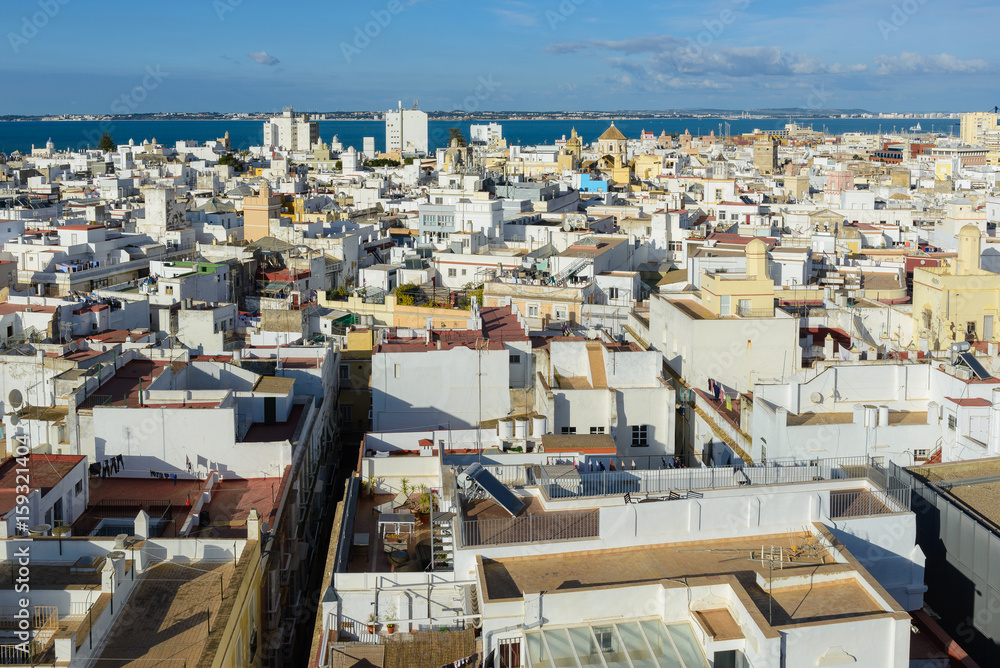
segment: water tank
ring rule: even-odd
[[[513,420],[509,419],[502,419],[498,421],[497,430],[498,438],[502,440],[508,440],[512,438],[514,429]]]
[[[519,418],[514,421],[514,439],[527,439],[528,420],[523,418]]]
[[[878,406],[878,426],[889,426],[889,410],[888,406]]]
[[[542,416],[532,416],[532,423],[531,434],[533,438],[540,438],[546,433],[547,423],[546,417]]]

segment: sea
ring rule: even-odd
[[[107,130],[119,144],[133,140],[138,144],[155,138],[158,143],[170,146],[181,140],[193,140],[200,143],[222,137],[228,130],[233,149],[239,150],[262,144],[263,122],[258,120],[171,120],[65,121],[0,121],[0,152],[10,155],[15,149],[27,154],[34,145],[42,148],[50,137],[58,150],[96,147],[102,133]],[[657,134],[689,131],[693,134],[724,133],[738,134],[762,130],[780,130],[790,121],[786,118],[732,119],[702,117],[698,118],[643,119],[615,120],[615,125],[628,137],[637,138],[643,129]],[[515,120],[501,121],[504,137],[509,144],[530,145],[550,144],[569,135],[574,127],[585,143],[595,140],[610,124],[610,120],[586,119],[582,120]],[[335,135],[344,146],[362,150],[364,137],[374,137],[377,151],[385,150],[384,121],[320,120],[319,127],[321,139],[329,143]],[[917,123],[918,119],[862,119],[821,118],[817,119],[793,119],[796,123],[834,134],[849,132],[875,133],[907,130]],[[470,123],[483,121],[431,121],[427,124],[430,150],[447,145],[449,128],[457,127],[468,137]],[[955,119],[919,119],[922,131],[959,135],[959,121]]]

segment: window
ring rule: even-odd
[[[631,446],[634,447],[648,447],[648,425],[634,425],[631,427],[632,431]]]
[[[741,315],[749,315],[751,308],[751,300],[747,299],[738,299],[738,313]]]
[[[169,285],[163,287],[165,287],[165,293],[168,295],[173,295],[174,290],[173,286]]]
[[[78,496],[82,493],[83,489],[83,482],[81,481],[77,481],[75,485],[74,492],[75,490],[75,495]]]
[[[976,321],[968,321],[966,324],[966,334],[969,335],[975,336],[976,330]]]
[[[461,275],[464,276],[468,275],[467,274],[467,271],[464,267],[461,271]]]
[[[528,317],[535,318],[539,317],[539,306],[536,304],[529,304],[527,308],[528,313]]]
[[[731,315],[731,296],[727,295],[722,295],[720,298],[721,303],[720,308],[720,314],[726,316]]]
[[[454,268],[449,268],[448,271],[448,277],[456,277],[457,275],[457,270]]]
[[[618,299],[619,293],[619,289],[615,287],[610,287],[608,290],[608,299]]]
[[[930,452],[926,447],[921,449],[913,449],[913,456],[915,461],[928,461]]]
[[[520,355],[512,354],[509,357],[509,363],[512,364],[520,364]]]
[[[590,434],[604,434],[605,432],[605,427],[601,426],[602,427],[591,427],[590,430]]]
[[[401,365],[399,364],[394,364],[394,377],[397,379],[401,378]]]
[[[947,423],[948,429],[953,431],[956,429],[957,421],[956,415],[952,414],[948,414]]]
[[[339,378],[342,380],[349,380],[349,366],[346,364],[341,364],[339,367]]]
[[[576,432],[576,428],[574,427],[562,427],[561,429],[561,433],[564,434],[575,434]]]
[[[683,242],[669,242],[668,247],[669,251],[683,251]]]
[[[554,313],[555,319],[559,321],[564,321],[568,319],[568,311],[566,307],[556,307]]]
[[[352,405],[341,405],[339,408],[340,415],[342,423],[349,423],[352,418]]]

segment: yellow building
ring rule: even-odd
[[[913,318],[915,345],[925,338],[931,350],[944,350],[953,342],[995,339],[994,324],[1000,302],[1000,275],[980,269],[980,250],[981,232],[975,225],[969,224],[960,229],[958,257],[951,266],[914,268],[913,281]]]
[[[429,318],[434,329],[467,329],[471,314],[469,310],[459,309],[398,304],[397,296],[393,293],[386,294],[384,303],[366,303],[361,297],[351,296],[346,302],[327,299],[323,291],[319,291],[317,297],[319,305],[359,315],[372,316],[374,324],[378,326],[410,328],[422,328],[426,326]]]
[[[610,179],[617,184],[628,184],[631,180],[631,170],[627,160],[627,137],[612,124],[598,139],[597,146],[599,157],[597,161],[598,169],[609,175]]]
[[[244,198],[244,240],[252,242],[270,235],[270,220],[280,217],[281,201],[281,195],[271,195],[270,186],[266,182],[261,185],[258,196],[249,196]]]
[[[637,178],[644,181],[654,179],[660,176],[662,172],[663,162],[663,157],[658,155],[650,154],[643,154],[635,157],[633,164],[634,173]]]
[[[338,372],[338,382],[340,386],[340,411],[342,430],[346,432],[364,432],[370,430],[371,392],[370,386],[372,353],[375,342],[375,331],[371,329],[360,329],[347,332],[345,346],[341,353],[341,360]]]
[[[522,315],[532,326],[541,327],[567,322],[573,325],[583,322],[587,307],[593,298],[594,282],[577,285],[536,285],[525,283],[487,282],[484,287],[483,304],[488,307],[504,306],[509,301],[514,304]]]
[[[767,266],[767,247],[760,239],[754,239],[745,246],[747,272],[743,274],[717,272],[706,272],[701,281],[701,304],[716,317],[736,315],[744,317],[769,317],[774,315],[774,282],[768,277]]]
[[[961,124],[960,129],[962,142],[974,146],[987,146],[996,148],[1000,134],[1000,115],[991,112],[962,113],[960,117]]]

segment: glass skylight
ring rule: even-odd
[[[566,667],[583,668],[591,666],[606,668],[709,668],[708,661],[688,622],[666,625],[661,620],[647,620],[639,622],[633,621],[526,632],[525,647],[527,655],[527,666],[531,668],[561,668]]]

